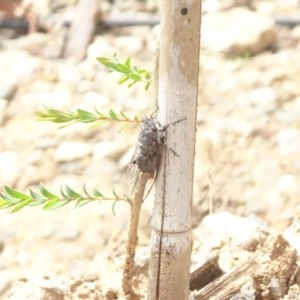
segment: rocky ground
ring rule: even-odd
[[[274,16],[300,16],[300,1],[204,1],[203,9],[206,13],[203,19],[197,141],[196,148],[194,194],[194,248],[192,261],[195,265],[213,249],[221,253],[221,264],[225,272],[246,258],[265,253],[264,243],[267,239],[269,246],[278,243],[285,256],[271,261],[273,269],[255,282],[264,283],[258,298],[253,295],[246,299],[300,299],[298,281],[290,278],[296,274],[298,239],[300,148],[300,25],[290,27],[274,23]],[[88,49],[86,59],[79,63],[60,57],[60,48],[64,29],[58,26],[57,30],[44,33],[33,33],[12,38],[11,32],[1,31],[0,67],[0,190],[6,185],[25,191],[41,182],[51,190],[58,191],[63,183],[81,191],[84,184],[108,193],[112,186],[124,178],[123,174],[136,144],[138,128],[131,126],[120,132],[120,125],[109,124],[93,129],[80,123],[60,130],[56,124],[37,121],[34,112],[49,107],[62,110],[80,108],[93,110],[95,106],[104,114],[110,109],[127,112],[129,116],[150,114],[154,107],[150,93],[137,86],[130,89],[116,84],[118,76],[109,73],[94,59],[99,56],[111,56],[116,53],[123,58],[130,56],[136,65],[152,70],[153,54],[158,28],[149,26],[100,29]],[[118,203],[112,215],[112,202],[91,203],[79,209],[67,206],[54,211],[44,211],[39,207],[25,209],[15,214],[10,214],[8,210],[0,211],[0,299],[123,299],[120,284],[124,258],[129,209],[125,203]],[[143,208],[137,260],[143,271],[138,278],[141,294],[145,293],[142,278],[146,277],[152,199],[149,195]],[[118,1],[113,4],[102,1],[103,8],[117,16],[120,12],[132,16],[133,12],[140,16],[156,13],[156,2]],[[290,271],[280,275],[281,280],[272,290],[266,280],[279,271],[276,265]],[[74,9],[70,1],[58,1],[68,5],[57,15],[62,18],[70,15]],[[288,246],[278,233],[282,234],[293,246]],[[238,3],[242,8],[234,8]],[[210,207],[213,213],[208,216]],[[239,34],[233,34],[239,28]]]

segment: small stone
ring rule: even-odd
[[[288,228],[284,230],[283,235],[283,236],[290,244],[292,246],[296,249],[298,256],[300,256],[300,218],[299,214],[295,216],[292,223]]]
[[[238,7],[230,10],[208,14],[203,17],[201,43],[203,48],[216,52],[220,52],[225,54],[238,55],[248,53],[252,55],[262,52],[271,47],[275,41],[276,34],[275,25],[271,17],[265,16],[254,12],[246,8]]]
[[[296,177],[290,174],[286,174],[280,178],[278,183],[277,185],[277,189],[280,194],[289,195],[293,195],[300,194],[300,188],[298,180]]]
[[[90,155],[92,150],[92,146],[88,144],[83,142],[67,141],[66,142],[62,142],[56,150],[54,156],[55,161],[66,162],[71,161],[86,157],[86,156]]]
[[[135,36],[119,36],[121,37],[117,37],[115,41],[117,47],[121,49],[128,55],[132,56],[137,54],[137,53],[143,49],[144,44],[143,40],[139,37]]]
[[[14,184],[17,179],[20,175],[21,165],[17,153],[12,151],[2,151],[4,152],[0,152],[0,181],[1,185],[3,184],[10,185]]]
[[[261,88],[253,89],[253,90],[243,93],[243,96],[240,97],[239,102],[240,103],[251,107],[252,108],[256,109],[258,113],[267,113],[272,112],[276,109],[277,105],[277,96],[273,88],[267,87],[263,87]]]
[[[6,292],[12,285],[13,281],[13,275],[7,270],[1,270],[0,275],[0,296]]]
[[[300,130],[295,128],[290,128],[282,130],[278,133],[277,140],[279,150],[282,155],[286,155],[298,152],[300,152]]]
[[[11,100],[13,97],[17,89],[18,83],[19,83],[17,78],[13,79],[14,78],[2,78],[0,82],[0,98],[6,99],[7,100]]]
[[[69,226],[65,225],[66,226],[61,226],[58,233],[57,232],[57,237],[62,240],[67,241],[73,241],[77,239],[80,235],[80,230],[79,230],[73,226]]]
[[[268,230],[266,224],[260,219],[254,215],[252,215],[246,218],[237,216],[227,212],[221,212],[206,216],[202,221],[198,228],[194,231],[199,240],[205,241],[205,245],[207,245],[212,248],[217,248],[221,247],[231,241],[245,249],[251,248],[253,246],[263,237],[265,232]]]
[[[96,161],[105,158],[116,160],[122,155],[128,147],[127,143],[122,142],[121,145],[119,141],[105,141],[97,143],[94,147],[93,152],[93,157]]]
[[[5,99],[1,99],[0,97],[0,126],[4,120],[5,115],[6,111],[5,110],[7,106],[8,101]]]

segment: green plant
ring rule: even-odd
[[[0,209],[5,209],[12,208],[11,212],[16,212],[25,207],[41,205],[45,210],[50,210],[59,208],[68,204],[74,204],[74,207],[77,208],[96,200],[110,200],[117,201],[124,200],[129,201],[129,199],[117,194],[116,190],[112,188],[112,195],[105,195],[96,189],[92,191],[88,191],[84,185],[82,194],[76,191],[66,185],[61,187],[60,195],[56,195],[41,184],[37,191],[30,189],[28,193],[21,192],[16,189],[6,186],[4,187],[4,191],[0,192]],[[45,110],[35,112],[37,120],[57,123],[62,124],[61,128],[77,123],[86,123],[91,124],[93,128],[108,122],[120,122],[126,125],[142,122],[136,115],[131,118],[123,112],[117,113],[111,108],[108,113],[99,112],[95,107],[93,112],[81,109],[73,111],[69,109],[65,111],[62,111],[45,107]],[[116,55],[114,55],[111,59],[104,57],[97,58],[97,61],[109,69],[110,72],[115,71],[122,74],[119,84],[129,82],[128,87],[131,87],[138,82],[144,83],[147,91],[152,81],[150,74],[147,70],[137,68],[136,66],[132,67],[130,58],[127,58],[122,64]]]
[[[105,195],[96,188],[89,192],[84,185],[83,192],[79,193],[67,185],[62,186],[60,190],[60,195],[54,194],[41,184],[37,191],[32,189],[27,193],[22,192],[7,186],[4,187],[4,191],[0,192],[0,209],[5,209],[12,208],[11,212],[16,212],[26,207],[41,205],[44,210],[50,210],[57,209],[73,202],[75,208],[78,208],[97,200],[111,200],[115,203],[122,200],[126,201],[130,204],[131,210],[130,221],[126,249],[126,256],[122,282],[123,290],[126,295],[131,295],[132,299],[139,296],[134,290],[132,281],[134,265],[135,249],[137,245],[138,238],[137,236],[139,217],[145,189],[148,178],[148,174],[140,174],[137,180],[131,197],[119,195],[113,187],[112,191],[112,195]],[[128,117],[124,112],[117,113],[111,108],[107,114],[100,112],[95,107],[93,112],[87,111],[82,109],[62,111],[45,107],[45,111],[38,111],[35,113],[39,121],[47,121],[62,124],[61,128],[77,123],[84,123],[93,124],[92,127],[97,127],[108,122],[121,122],[127,125],[133,123],[138,123],[142,121],[136,116],[132,118]],[[127,58],[122,64],[115,54],[112,59],[101,57],[97,59],[101,64],[109,68],[110,71],[115,71],[122,74],[119,84],[129,82],[128,87],[131,87],[138,82],[144,83],[147,91],[151,83],[151,77],[148,71],[131,66],[130,58]],[[114,213],[114,204],[112,207]]]

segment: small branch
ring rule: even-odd
[[[89,193],[84,186],[84,193],[80,194],[72,189],[66,185],[62,186],[60,192],[61,196],[56,195],[48,190],[42,185],[39,186],[39,193],[31,189],[29,190],[29,194],[26,194],[10,187],[5,186],[5,191],[0,193],[0,209],[12,208],[12,212],[16,212],[27,206],[34,206],[43,205],[43,210],[51,210],[59,208],[66,205],[70,203],[75,203],[75,208],[81,207],[93,201],[106,200],[110,200],[117,201],[126,200],[118,195],[114,189],[113,192],[113,197],[105,195],[96,189]]]
[[[126,248],[126,255],[125,266],[123,272],[123,276],[122,285],[125,295],[130,296],[130,299],[139,299],[139,295],[134,291],[132,282],[133,278],[134,270],[134,264],[135,252],[138,241],[138,228],[141,206],[143,202],[144,193],[149,174],[145,173],[140,173],[136,186],[135,192],[132,200],[131,201],[131,206],[130,223],[129,227],[127,243]]]
[[[66,123],[64,127],[69,126],[76,123],[97,123],[93,127],[99,126],[109,121],[121,122],[132,123],[137,123],[141,122],[139,118],[135,115],[134,118],[129,118],[125,113],[121,112],[118,114],[112,109],[109,110],[108,114],[101,113],[95,108],[93,113],[82,109],[78,109],[74,111],[69,110],[65,112],[60,110],[52,109],[45,107],[45,111],[39,111],[35,112],[36,115],[39,121],[47,121],[57,123]]]
[[[236,293],[240,290],[241,286],[248,282],[251,274],[258,270],[259,264],[253,259],[251,259],[245,263],[244,263],[225,274],[220,277],[206,286],[202,289],[195,295],[194,299],[208,300],[213,298],[216,299],[221,299],[225,300],[229,299]]]

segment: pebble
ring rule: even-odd
[[[2,151],[4,152],[0,152],[0,181],[1,185],[3,184],[8,185],[10,186],[14,184],[18,177],[20,176],[21,164],[19,160],[19,157],[17,153],[12,151]]]
[[[0,126],[4,120],[5,115],[6,111],[5,110],[7,106],[8,101],[5,99],[0,99]]]
[[[12,285],[13,281],[13,276],[11,272],[7,270],[3,269],[2,269],[0,273],[0,296],[6,292]]]
[[[94,145],[93,152],[93,159],[100,162],[102,158],[103,159],[106,158],[114,160],[117,160],[125,151],[128,147],[127,143],[122,141],[122,142],[115,140],[117,141],[103,141],[98,143]]]
[[[283,236],[296,250],[299,258],[300,254],[300,217],[298,212],[298,215],[295,216],[292,223],[289,227],[285,229],[283,233]]]
[[[59,288],[49,284],[48,283],[46,287],[44,283],[41,283],[41,286],[37,286],[37,282],[28,281],[22,282],[20,281],[16,284],[15,284],[10,292],[10,297],[8,298],[13,300],[22,299],[49,299],[61,300],[65,299],[65,291]]]
[[[67,162],[83,158],[91,154],[92,150],[92,146],[89,144],[84,142],[74,141],[65,141],[60,144],[56,150],[54,154],[54,158],[56,161],[63,162]]]
[[[81,81],[82,77],[80,70],[79,71],[77,67],[75,64],[67,63],[63,63],[65,64],[60,64],[58,67],[58,80],[61,82],[65,82],[70,83],[76,85]]]
[[[274,114],[276,119],[280,122],[287,124],[293,124],[293,123],[298,121],[299,120],[300,110],[300,96],[296,98],[293,101],[285,103],[281,108],[280,110],[276,110],[275,114]]]
[[[133,57],[137,55],[137,53],[143,49],[143,40],[138,36],[119,36],[121,37],[117,37],[115,41],[117,47],[121,49],[129,56]]]
[[[277,185],[277,191],[282,195],[291,195],[289,196],[295,195],[299,195],[300,193],[300,188],[298,180],[295,176],[290,174],[286,174],[286,175],[281,176]]]
[[[268,231],[266,224],[259,218],[254,215],[247,217],[242,217],[234,215],[228,212],[222,212],[216,213],[207,216],[203,219],[198,227],[194,230],[194,234],[197,236],[198,240],[203,241],[207,247],[214,248],[219,248],[226,244],[230,241],[240,246],[245,249],[249,248],[265,235],[263,233]]]
[[[13,97],[17,89],[18,83],[19,85],[19,81],[17,78],[13,78],[13,77],[11,78],[1,78],[0,85],[0,98],[7,100],[11,100]]]
[[[255,89],[242,93],[242,96],[238,99],[238,103],[242,104],[243,106],[245,105],[256,110],[258,114],[263,114],[272,112],[276,109],[277,105],[278,98],[273,88],[269,87],[263,87]]]
[[[201,43],[203,48],[215,52],[220,52],[225,54],[236,55],[249,54],[253,55],[264,51],[271,47],[274,44],[276,36],[275,24],[271,17],[270,17],[256,13],[246,8],[238,7],[230,10],[208,14],[203,17]]]
[[[289,129],[284,129],[280,131],[277,135],[277,144],[281,155],[287,155],[295,153],[300,152],[300,130],[296,128],[287,128]]]
[[[60,226],[58,233],[57,231],[57,236],[60,240],[67,241],[73,241],[79,238],[80,234],[80,230],[77,227],[73,225],[70,226],[66,225],[62,225],[64,226]]]

